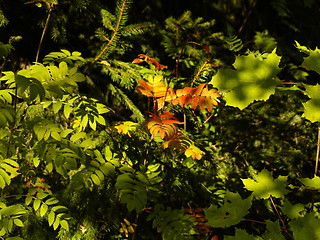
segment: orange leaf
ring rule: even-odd
[[[134,59],[132,63],[140,63],[145,61],[146,62],[149,64],[153,64],[155,66],[156,70],[162,70],[162,68],[167,68],[167,66],[161,65],[156,59],[152,58],[147,55],[143,54],[139,54],[138,56],[139,58]]]
[[[176,98],[172,100],[172,104],[176,105],[179,104],[182,108],[186,105],[191,105],[192,110],[193,109],[200,108],[200,110],[204,110],[206,108],[210,111],[212,111],[212,107],[218,105],[217,98],[220,97],[219,93],[214,89],[208,90],[208,86],[204,83],[205,84],[201,84],[197,87],[196,88],[186,87],[182,89],[178,89],[176,92]]]
[[[166,112],[159,115],[151,113],[150,117],[153,117],[146,123],[147,127],[152,135],[158,135],[163,139],[170,139],[174,137],[177,133],[179,129],[173,124],[181,124],[181,123],[177,118],[173,116],[173,114],[169,112]]]
[[[140,58],[137,58],[133,60],[132,63],[139,63],[144,62],[144,60]]]

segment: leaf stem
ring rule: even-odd
[[[272,196],[269,197],[269,198],[273,207],[275,210],[277,214],[280,221],[281,221],[282,227],[280,225],[280,228],[283,228],[284,232],[288,234],[288,236],[292,239],[294,239],[288,231],[284,221],[273,200]]]

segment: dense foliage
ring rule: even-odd
[[[314,26],[318,18],[319,3],[312,0],[296,1],[278,0],[266,1],[248,0],[226,1],[144,1],[118,0],[114,1],[84,0],[61,1],[56,0],[4,1],[0,2],[0,57],[0,238],[9,240],[30,239],[90,240],[95,239],[211,239],[320,239],[320,182],[318,167],[320,151],[320,88],[319,84],[320,71],[319,28]]]

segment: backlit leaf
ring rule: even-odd
[[[49,211],[51,212],[48,214],[48,221],[50,227],[54,222],[55,220],[55,213],[53,211]]]
[[[41,200],[39,199],[35,199],[33,203],[33,207],[36,212],[39,208],[41,204]]]
[[[314,190],[319,190],[320,188],[320,177],[316,176],[315,177],[310,179],[311,178],[299,178],[297,179],[301,182],[307,187]]]
[[[199,148],[192,144],[192,145],[189,146],[185,151],[185,155],[188,157],[193,157],[191,158],[196,159],[200,160],[205,153],[199,149]]]
[[[275,50],[264,59],[260,56],[256,56],[252,53],[246,56],[240,56],[236,57],[236,61],[233,65],[235,69],[220,69],[216,75],[212,79],[210,83],[215,87],[217,87],[220,92],[224,92],[227,105],[233,106],[242,109],[248,106],[248,105],[256,100],[267,100],[275,92],[275,88],[280,82],[276,77],[280,70],[278,66],[281,58],[276,54]]]
[[[43,217],[46,213],[48,210],[48,206],[46,204],[42,204],[40,208],[40,216]]]
[[[19,227],[24,227],[24,225],[22,221],[19,219],[17,218],[13,220],[14,224]]]
[[[276,179],[273,179],[272,175],[268,170],[264,169],[255,176],[255,180],[251,179],[241,179],[247,190],[252,191],[253,191],[253,196],[260,198],[266,199],[272,196],[277,198],[281,197],[289,192],[289,191],[285,189],[285,188],[287,184],[287,176],[280,176]]]
[[[312,122],[316,122],[320,121],[320,85],[311,86],[309,85],[305,85],[306,90],[308,95],[311,99],[305,103],[303,103],[304,109],[304,113],[305,114],[301,115]]]

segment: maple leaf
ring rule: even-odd
[[[307,91],[307,93],[310,98],[306,103],[303,103],[304,109],[304,113],[305,114],[301,115],[312,122],[319,122],[320,120],[320,85],[308,86],[310,85],[304,85]]]
[[[316,176],[315,177],[311,179],[309,178],[298,178],[298,180],[304,184],[307,188],[314,190],[319,190],[320,188],[320,177]]]
[[[266,58],[262,58],[262,56],[255,56],[253,52],[246,56],[237,56],[234,64],[233,65],[235,69],[220,69],[216,75],[212,79],[209,83],[218,88],[220,92],[224,92],[227,105],[236,107],[243,109],[256,100],[267,100],[275,92],[275,88],[281,81],[275,76],[282,70],[278,67],[280,60],[280,58],[275,51],[269,54]]]
[[[219,208],[215,205],[211,204],[211,205],[208,209],[204,209],[205,215],[208,220],[207,224],[213,227],[223,227],[223,228],[231,226],[237,224],[242,221],[244,216],[248,214],[252,203],[252,196],[251,196],[243,200],[238,193],[234,193],[229,191],[227,191],[224,198],[224,205]]]
[[[247,190],[252,191],[253,191],[253,195],[259,198],[267,199],[271,196],[278,198],[283,196],[284,195],[289,192],[285,188],[287,184],[287,176],[280,176],[276,179],[273,179],[272,175],[268,170],[264,169],[259,173],[257,174],[256,179],[257,180],[247,179],[241,179]]]
[[[156,59],[152,58],[147,55],[143,54],[139,54],[137,58],[132,61],[132,63],[136,63],[147,62],[149,64],[153,64],[155,66],[156,70],[162,70],[163,68],[167,68],[167,66],[163,65],[160,64]]]
[[[167,140],[172,138],[177,135],[178,129],[174,124],[183,124],[183,123],[179,121],[176,117],[174,117],[172,113],[168,112],[165,112],[159,115],[156,113],[151,113],[150,117],[152,117],[146,124],[150,132],[153,136],[158,135],[163,139]]]
[[[193,145],[191,145],[186,149],[185,153],[186,157],[193,157],[191,158],[196,159],[200,160],[205,153],[199,149],[199,148],[192,144]]]

